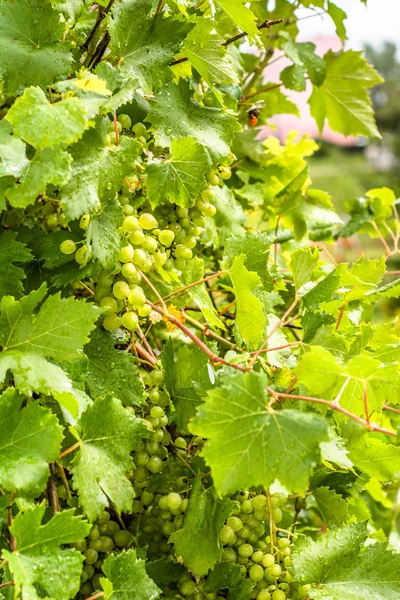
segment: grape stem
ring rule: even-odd
[[[54,478],[54,463],[49,465],[50,472],[50,476],[48,480],[47,487],[47,493],[49,504],[53,509],[55,513],[59,512],[60,508]]]
[[[153,367],[156,363],[156,359],[151,355],[142,347],[140,343],[136,341],[134,344],[134,349],[136,350],[137,354],[141,356]]]
[[[164,313],[168,313],[168,310],[164,300],[146,275],[141,271],[137,268],[137,271],[139,274],[155,294],[158,300],[157,303],[159,302],[161,305],[164,312]]]
[[[58,458],[60,459],[69,454],[77,449],[81,446],[81,442],[79,441],[59,454],[59,456]]]
[[[221,363],[241,371],[244,372],[248,371],[248,368],[238,364],[230,363],[221,357],[218,356],[211,351],[191,330],[182,323],[175,317],[168,312],[166,313],[156,305],[147,300],[146,303],[151,306],[153,310],[157,312],[168,320],[172,323],[182,331],[210,358],[212,362]]]
[[[171,293],[164,297],[164,299],[160,299],[156,304],[160,302],[168,300],[175,296],[183,293],[189,289],[196,286],[209,281],[215,278],[223,275],[227,273],[227,270],[220,271],[205,277],[199,280],[181,288]]]
[[[267,392],[277,399],[281,398],[304,401],[324,405],[333,410],[342,414],[364,426],[367,430],[379,432],[394,437],[398,437],[396,432],[379,426],[352,413],[338,404],[337,401],[330,401],[319,398],[277,392],[271,387],[267,386]]]
[[[96,599],[104,597],[104,592],[98,592],[93,595],[89,596],[91,597],[86,598],[86,600],[96,600]]]
[[[0,584],[0,589],[3,588],[15,585],[13,581],[8,581]]]

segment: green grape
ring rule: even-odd
[[[113,295],[117,298],[122,300],[128,297],[128,296],[130,292],[131,291],[127,282],[123,281],[117,281],[113,286]]]
[[[88,537],[91,540],[97,540],[99,536],[100,535],[99,530],[97,525],[94,525],[90,531]]]
[[[134,212],[134,210],[133,206],[129,205],[125,205],[123,208],[123,211],[126,216],[133,216]],[[123,228],[122,231],[123,233]],[[117,231],[119,231],[118,229]]]
[[[237,517],[233,516],[230,516],[227,521],[227,525],[232,528],[233,531],[236,532],[240,530],[243,526],[243,523],[241,519]]]
[[[143,269],[147,262],[147,255],[145,251],[139,248],[140,249],[135,249],[133,259],[133,263],[138,267]]]
[[[168,510],[167,496],[161,496],[161,497],[158,502],[158,505],[160,509],[165,511]]]
[[[262,560],[262,564],[264,568],[270,568],[274,566],[275,562],[275,558],[273,554],[265,554]]]
[[[115,299],[109,296],[105,296],[107,297],[102,298],[99,303],[100,307],[104,309],[103,314],[105,316],[111,315],[117,312],[117,303]]]
[[[145,135],[147,131],[146,126],[141,122],[137,122],[132,126],[132,130],[134,134],[138,137]]]
[[[135,307],[143,306],[144,305],[146,301],[146,297],[143,290],[140,286],[135,286],[131,291],[130,289],[127,295],[127,296],[129,304]]]
[[[90,215],[88,214],[83,214],[81,218],[79,223],[79,227],[84,230],[85,230],[88,228],[90,220]]]
[[[162,407],[158,406],[153,406],[150,411],[150,415],[154,418],[158,418],[158,419],[164,416],[165,414],[165,413]]]
[[[253,505],[251,500],[244,500],[241,506],[241,511],[246,514],[249,514],[253,512]]]
[[[186,440],[182,437],[177,437],[174,441],[175,448],[176,447],[182,449],[186,449],[187,445]]]
[[[255,496],[252,500],[252,505],[253,503],[254,510],[259,510],[263,509],[266,505],[267,504],[267,500],[266,496],[260,494],[260,495]]]
[[[106,553],[108,553],[112,551],[114,547],[114,544],[113,540],[109,537],[105,536],[101,536],[99,537],[99,541],[101,544],[101,552]]]
[[[259,521],[265,521],[268,517],[268,513],[266,507],[262,510],[254,510],[254,518]]]
[[[281,521],[283,517],[283,514],[281,509],[280,508],[276,508],[274,509],[273,509],[271,514],[273,521],[277,524],[279,524]]]
[[[195,237],[199,237],[201,235],[202,229],[193,225],[192,225],[187,229],[187,233]]]
[[[249,575],[250,579],[256,582],[258,582],[262,580],[264,576],[264,570],[260,565],[256,564],[251,567],[249,571]]]
[[[95,591],[102,590],[102,585],[101,587],[100,579],[105,576],[101,573],[96,573],[93,577],[91,581],[93,588]]]
[[[156,267],[160,267],[164,266],[167,260],[167,255],[163,252],[155,252],[154,255],[154,263]]]
[[[120,123],[123,129],[129,129],[132,127],[132,123],[131,118],[126,114],[122,113],[118,115],[117,119],[119,123]]]
[[[271,596],[268,590],[264,589],[262,590],[261,590],[257,596],[257,600],[271,600]]]
[[[126,217],[125,217],[122,225],[123,231],[131,233],[139,228],[139,222],[136,216],[128,216]]]
[[[252,554],[251,558],[253,562],[260,563],[262,562],[264,554],[263,553],[261,550],[257,550]]]
[[[83,597],[86,597],[92,595],[92,591],[93,589],[90,583],[89,582],[85,582],[80,588],[80,590],[79,590]]]
[[[179,244],[175,249],[175,254],[178,259],[189,260],[192,258],[193,254],[190,248],[187,247],[181,244]]]
[[[235,533],[232,528],[227,525],[224,525],[220,533],[220,540],[221,540],[223,544],[229,544],[233,543],[236,537]]]
[[[119,531],[120,527],[118,523],[114,521],[110,520],[105,525],[104,535],[105,535],[109,537],[113,537],[116,532]]]
[[[146,237],[144,233],[141,229],[136,229],[130,233],[129,238],[133,245],[138,246],[142,246],[146,238]]]
[[[229,167],[225,166],[220,166],[218,170],[219,177],[224,180],[228,180],[231,177],[232,173],[231,169]]]
[[[153,238],[149,236],[147,236],[144,241],[143,244],[143,248],[147,251],[151,253],[154,253],[157,249],[158,245],[156,240]]]
[[[114,331],[118,329],[120,327],[121,323],[121,319],[118,315],[112,314],[104,318],[103,325],[104,329],[108,331]]]
[[[114,130],[109,132],[108,137],[109,142],[111,145],[115,145],[117,141],[117,135],[115,131]]]
[[[134,500],[133,504],[132,505],[132,512],[135,513],[139,513],[143,512],[143,504],[138,500]]]
[[[206,221],[204,217],[201,214],[200,216],[193,219],[193,224],[197,227],[202,228],[206,225]]]
[[[157,456],[152,456],[149,461],[147,465],[148,470],[152,473],[159,473],[163,468],[163,463],[161,459]]]
[[[291,556],[286,556],[284,559],[284,564],[286,568],[290,568],[293,564],[293,562]]]
[[[156,455],[158,451],[159,446],[158,442],[149,440],[145,442],[145,447],[147,451],[150,455]]]
[[[171,245],[174,240],[175,236],[175,233],[170,230],[166,229],[159,232],[158,239],[159,241],[163,246],[168,247]]]
[[[76,245],[74,241],[69,239],[68,240],[64,240],[60,245],[60,250],[63,254],[68,255],[73,254],[76,250]]]
[[[100,515],[97,520],[98,525],[99,524],[101,524],[105,523],[111,519],[110,513],[108,511],[104,510]]]
[[[156,218],[151,214],[149,213],[142,213],[139,218],[139,224],[142,229],[146,230],[150,230],[156,228],[158,225]]]
[[[88,548],[84,553],[85,558],[85,562],[90,565],[94,564],[97,561],[98,557],[98,553],[96,550]]]
[[[151,306],[147,305],[145,305],[137,307],[137,311],[140,317],[146,317],[151,313],[152,309]]]
[[[287,497],[285,494],[277,492],[271,496],[271,501],[274,502],[278,502],[278,506],[282,507],[283,505],[284,507],[287,502]],[[273,507],[275,507],[274,504]]]
[[[174,268],[180,271],[184,270],[186,266],[186,261],[183,259],[176,258],[174,261]]]
[[[238,548],[238,555],[244,558],[249,558],[253,553],[253,547],[251,544],[245,543],[246,544],[241,544]]]
[[[209,182],[212,186],[217,186],[219,181],[218,176],[214,170],[210,170],[208,173],[207,177]]]
[[[53,228],[57,227],[59,219],[58,215],[56,214],[52,214],[48,216],[46,221],[47,225],[49,228]]]
[[[183,242],[184,246],[190,249],[192,249],[196,246],[197,242],[196,238],[193,236],[185,235]]]
[[[127,311],[122,315],[121,322],[122,326],[129,330],[129,331],[133,331],[137,330],[139,326],[139,322],[138,317],[136,313],[132,311]]]
[[[121,273],[125,278],[129,280],[133,279],[137,279],[138,275],[137,269],[136,268],[133,264],[128,262],[123,264],[121,269]]]
[[[122,263],[127,263],[132,261],[134,254],[134,249],[132,245],[129,244],[123,247],[122,247],[120,251],[118,260]]]
[[[85,551],[87,547],[87,543],[86,540],[82,540],[75,543],[74,546],[78,551],[83,552]]]
[[[150,457],[146,452],[137,452],[135,456],[135,462],[138,467],[141,466],[145,466],[147,463]]]
[[[185,596],[190,596],[195,593],[196,589],[196,587],[195,583],[191,580],[187,581],[186,581],[181,584],[180,589],[181,593]]]
[[[282,569],[280,565],[278,564],[273,564],[268,570],[269,573],[275,578],[280,576],[282,572]]]
[[[285,600],[286,598],[286,594],[281,590],[275,590],[272,595],[272,600]]]

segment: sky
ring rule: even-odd
[[[368,0],[367,6],[363,5],[360,0],[334,0],[337,5],[347,12],[348,18],[345,23],[347,27],[349,40],[347,46],[357,49],[361,49],[366,41],[374,46],[378,46],[385,40],[395,41],[400,47],[400,0]],[[329,17],[322,17],[316,16],[301,21],[300,25],[301,37],[306,38],[322,35],[335,35],[335,29]],[[309,8],[302,11],[304,16],[310,14]]]

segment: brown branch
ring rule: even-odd
[[[221,336],[217,334],[209,328],[207,324],[203,324],[197,320],[187,315],[183,308],[181,310],[182,314],[184,314],[186,320],[196,328],[202,332],[206,337],[210,337],[221,343],[222,343],[228,346],[232,349],[238,349],[238,346]]]
[[[12,581],[8,581],[0,584],[0,589],[3,588],[11,586],[14,586],[14,582]]]
[[[277,19],[273,20],[267,19],[257,26],[257,30],[261,30],[265,28],[269,28],[274,25],[283,23],[284,19]],[[227,46],[242,38],[247,36],[248,34],[247,32],[243,32],[230,38],[221,44],[223,46]],[[186,57],[181,58],[171,62],[169,66],[173,66],[190,60]]]
[[[11,532],[12,520],[12,505],[9,505],[7,509],[7,516],[8,528],[10,536],[10,540],[12,552],[16,552],[16,542],[14,537]]]
[[[383,410],[389,411],[398,414],[400,414],[400,409],[397,409],[386,404],[383,406]]]
[[[193,332],[182,323],[174,316],[169,313],[165,314],[159,307],[147,300],[146,303],[152,307],[153,309],[176,326],[192,340],[211,360],[211,362],[224,364],[231,367],[244,372],[248,371],[248,369],[239,364],[231,363],[220,357],[212,352]]]
[[[105,52],[110,41],[110,35],[108,31],[106,31],[103,37],[100,41],[93,56],[89,62],[88,68],[95,68],[102,58]]]
[[[143,279],[151,289],[153,291],[157,298],[157,303],[160,303],[165,313],[168,313],[168,310],[163,298],[161,296],[157,290],[151,282],[143,272],[138,269],[137,270],[138,272]]]
[[[260,351],[251,352],[250,354],[253,355],[257,353],[259,353],[258,354],[271,352],[289,348],[295,346],[301,345],[304,342],[300,341],[295,341],[297,342],[292,342],[284,344],[280,346],[273,347],[269,347]]]
[[[140,343],[136,341],[134,344],[134,347],[137,353],[148,362],[151,366],[155,365],[157,361],[156,360],[148,351],[143,348]]]
[[[79,441],[67,449],[60,453],[58,458],[60,459],[76,450],[77,449],[81,446],[81,442]]]
[[[241,98],[239,103],[240,105],[247,100],[256,96],[263,93],[266,93],[272,90],[279,88],[283,86],[283,82],[281,82],[276,84],[267,86],[251,94],[244,96]]]
[[[172,292],[163,298],[156,302],[156,304],[161,303],[162,299],[164,301],[168,300],[177,295],[179,295],[185,292],[191,288],[201,284],[209,281],[215,278],[225,274],[229,271],[223,270],[205,277],[197,281],[187,285],[179,289]]]
[[[95,23],[85,42],[81,47],[83,50],[88,51],[90,43],[92,40],[101,22],[107,15],[115,1],[116,0],[109,0],[108,5],[103,9],[99,6],[97,18]]]
[[[66,490],[67,498],[70,499],[72,498],[71,490],[70,490],[67,478],[63,467],[57,463],[57,468],[65,489]]]
[[[60,508],[54,478],[54,464],[49,464],[50,472],[50,476],[47,483],[47,493],[49,504],[53,509],[55,513],[59,512]]]
[[[104,597],[104,592],[98,592],[93,595],[89,596],[91,597],[86,598],[86,600],[98,600],[96,599]]]
[[[139,326],[136,332],[139,337],[140,337],[141,341],[144,345],[146,349],[152,357],[153,356],[156,360],[156,357],[150,344],[146,338],[145,335],[140,327]]]
[[[277,399],[282,398],[293,400],[297,400],[324,405],[333,410],[341,413],[362,425],[370,431],[376,431],[393,437],[397,437],[397,433],[395,431],[389,430],[367,421],[342,407],[335,401],[330,401],[318,398],[277,392],[267,385],[267,392]]]

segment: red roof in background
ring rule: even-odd
[[[284,141],[290,131],[294,130],[298,131],[301,135],[308,134],[315,139],[320,139],[319,131],[315,120],[311,117],[308,102],[307,102],[312,90],[312,84],[307,81],[307,89],[303,92],[297,92],[285,89],[284,94],[297,105],[301,116],[300,117],[290,114],[275,115],[269,122],[277,129],[266,127],[261,127],[259,138],[264,139],[269,135],[273,135]],[[306,41],[311,41],[315,44],[317,54],[324,55],[328,50],[339,51],[342,47],[342,42],[337,36],[330,37],[316,37]],[[263,75],[264,83],[281,81],[279,75],[284,68],[293,63],[284,56],[266,68]],[[351,137],[346,137],[341,134],[334,132],[326,125],[321,135],[323,140],[336,145],[343,146],[353,146],[357,143],[357,138]]]

